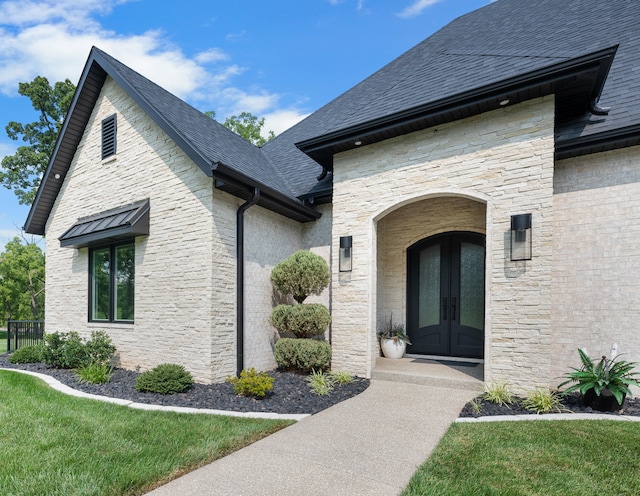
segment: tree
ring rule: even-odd
[[[29,144],[18,147],[14,155],[6,156],[2,159],[0,171],[0,183],[8,189],[13,189],[21,204],[28,204],[32,203],[42,176],[55,146],[56,140],[70,106],[76,86],[69,80],[55,83],[53,88],[45,77],[37,76],[31,83],[19,83],[19,94],[30,98],[33,107],[39,114],[39,120],[28,124],[11,121],[5,128],[8,137],[15,141],[21,140]]]
[[[8,319],[19,320],[40,320],[44,318],[45,257],[41,249],[34,243],[23,243],[17,236],[11,241],[5,245],[5,249],[0,255],[0,322]]]
[[[238,116],[233,115],[225,119],[223,125],[249,142],[257,146],[262,146],[275,137],[274,131],[268,131],[268,135],[265,139],[261,134],[262,129],[266,120],[253,115],[249,112],[243,112]],[[208,111],[204,113],[215,120],[215,111]]]

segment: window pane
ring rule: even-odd
[[[420,252],[419,279],[419,327],[421,328],[433,325],[438,325],[440,322],[440,286],[441,276],[440,272],[441,266],[441,246],[439,243],[425,249]]]
[[[115,307],[114,316],[115,320],[124,321],[134,321],[134,305],[135,253],[134,244],[129,245],[119,246],[115,248],[115,280],[114,297]]]
[[[110,263],[110,252],[109,248],[106,248],[92,251],[92,272],[93,276],[92,285],[92,293],[91,316],[91,320],[109,320],[109,285]]]
[[[484,247],[474,244],[461,242],[460,277],[460,324],[478,329],[484,329],[484,311],[485,307],[484,296],[484,267],[485,251]]]

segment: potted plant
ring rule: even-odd
[[[407,335],[403,324],[393,324],[391,315],[391,317],[377,333],[379,338],[382,351],[385,357],[390,358],[402,358],[406,350],[406,345],[411,343]]]
[[[614,358],[608,359],[604,355],[596,365],[583,349],[578,349],[582,365],[581,369],[573,368],[571,372],[565,375],[568,380],[558,385],[561,387],[570,383],[574,383],[562,393],[566,395],[577,390],[582,394],[584,405],[600,411],[611,411],[620,410],[626,396],[632,397],[630,386],[640,386],[640,377],[633,370],[637,364]]]

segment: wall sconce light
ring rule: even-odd
[[[527,214],[511,215],[511,241],[510,248],[512,261],[528,260],[532,260],[532,214]]]
[[[352,255],[351,251],[352,247],[352,236],[340,236],[339,262],[339,272],[348,272],[352,271]]]

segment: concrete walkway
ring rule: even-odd
[[[283,496],[396,495],[405,487],[416,468],[424,462],[466,402],[476,395],[476,391],[374,379],[368,389],[359,395],[303,420],[266,438],[152,491],[149,496],[225,495],[242,496]]]

